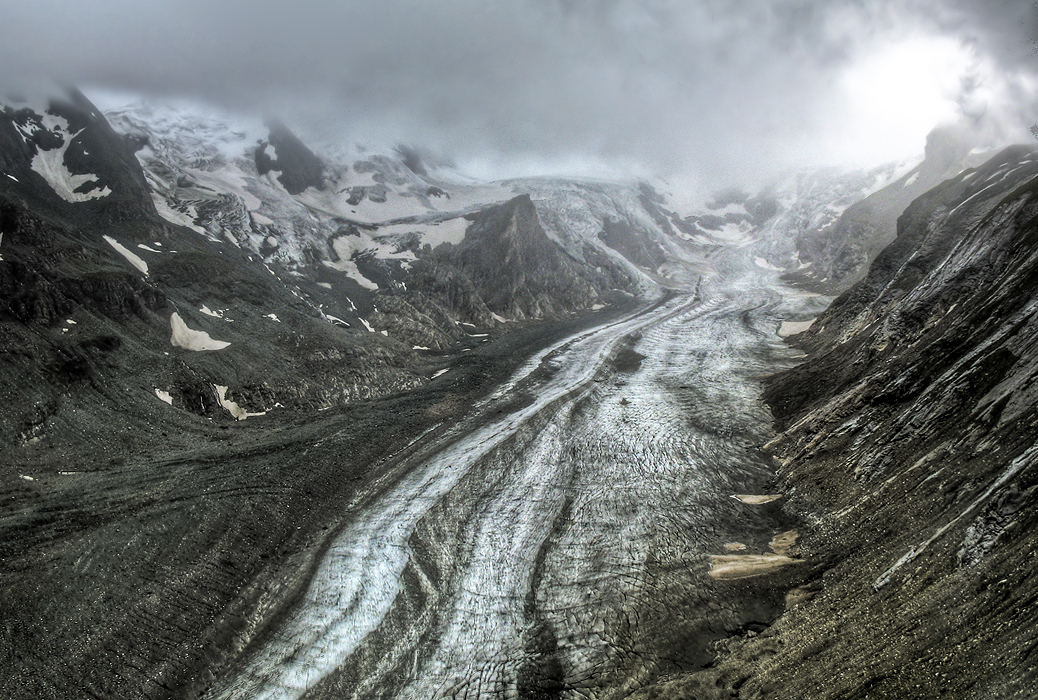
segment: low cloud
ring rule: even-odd
[[[55,82],[162,97],[188,97],[239,111],[278,116],[312,139],[416,144],[450,156],[462,166],[486,175],[543,172],[682,175],[720,182],[758,177],[788,166],[888,157],[901,97],[879,91],[870,103],[879,119],[890,119],[885,132],[860,121],[862,107],[847,95],[846,77],[894,47],[944,40],[964,49],[947,98],[955,117],[981,124],[987,139],[1016,138],[1034,121],[1035,57],[1030,41],[1038,37],[1038,14],[1025,3],[1004,1],[838,0],[834,2],[716,0],[688,3],[665,0],[507,0],[491,3],[479,0],[348,2],[141,2],[101,0],[89,4],[39,0],[29,3],[0,0],[0,53],[6,90],[24,90]],[[903,138],[921,149],[927,127],[905,120]]]

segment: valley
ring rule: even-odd
[[[785,590],[773,581],[742,589],[706,576],[710,554],[723,554],[725,543],[746,542],[745,553],[763,553],[779,528],[777,509],[741,503],[735,493],[764,493],[774,480],[771,468],[757,447],[768,439],[768,420],[759,403],[760,376],[793,362],[775,333],[783,300],[775,290],[745,278],[703,285],[700,294],[678,294],[631,317],[583,333],[538,353],[467,419],[397,466],[401,473],[369,487],[371,494],[347,510],[345,522],[292,614],[237,675],[208,695],[215,698],[376,697],[619,697],[662,675],[706,665],[711,644],[750,623],[764,624],[779,611]],[[517,394],[529,396],[529,405],[507,411]],[[679,607],[689,613],[676,620],[669,612]]]
[[[934,129],[921,159],[860,170],[795,172],[755,191],[731,190],[689,202],[662,182],[531,177],[480,183],[410,149],[314,151],[286,127],[146,104],[102,111],[73,90],[64,98],[0,109],[0,696],[15,698],[317,698],[631,698],[637,700],[798,698],[1027,697],[1038,675],[1038,589],[1033,576],[1038,488],[1038,149],[1016,145],[991,154],[970,151],[947,130]]]

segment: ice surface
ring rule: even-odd
[[[134,253],[119,243],[114,238],[104,234],[103,238],[132,265],[142,273],[148,276],[148,266],[146,262]]]
[[[172,331],[171,344],[175,346],[194,351],[222,350],[232,343],[213,339],[207,332],[189,329],[178,313],[174,312],[170,319]]]
[[[763,269],[774,271],[782,271],[782,268],[776,266],[772,264],[764,258],[760,257],[754,257],[754,264]]]

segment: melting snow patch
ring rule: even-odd
[[[66,319],[65,322],[66,324],[73,325],[77,325],[77,323],[75,320],[71,319]]]
[[[159,253],[163,251],[156,250],[144,244],[138,244],[138,248],[142,249],[146,251],[154,253]]]
[[[507,323],[508,321],[509,320],[500,315],[492,312],[491,315],[493,319],[501,323]]]
[[[164,391],[156,388],[154,390],[155,395],[162,401],[172,406],[173,404],[173,400],[171,395],[168,391]]]
[[[237,420],[244,420],[249,417],[261,416],[266,414],[266,411],[254,413],[246,411],[244,408],[240,407],[237,403],[226,398],[226,395],[229,387],[221,385],[214,385],[218,395],[219,403]]]
[[[152,197],[157,213],[165,220],[173,224],[189,228],[200,234],[206,234],[205,229],[195,224],[194,218],[190,214],[173,209],[165,198],[154,192]]]
[[[20,478],[24,480],[31,481],[36,481],[33,477],[25,475],[20,475]]]
[[[197,351],[220,350],[228,347],[231,343],[212,339],[207,332],[194,330],[187,327],[185,323],[178,313],[174,312],[170,319],[172,330],[171,344],[188,350]]]
[[[431,349],[428,347],[420,346],[416,345],[411,349],[416,350],[424,350],[426,351]]]
[[[339,258],[338,262],[322,261],[325,266],[341,271],[364,288],[375,292],[379,289],[378,285],[364,276],[360,271],[355,262],[351,259],[355,252],[363,249],[361,241],[357,237],[351,236],[345,236],[334,239],[332,247]]]
[[[325,318],[331,322],[348,327],[351,325],[342,319],[330,314],[325,314]]]
[[[264,317],[269,319],[275,322],[279,322],[280,324],[280,319],[273,313],[269,313],[271,314],[266,314]]]
[[[448,371],[448,367],[443,369],[439,370],[432,375],[430,379],[434,379],[444,374]]]
[[[381,334],[387,337],[389,336],[388,331],[384,329],[380,331]]]
[[[33,159],[31,166],[34,171],[41,175],[56,193],[66,201],[76,203],[105,197],[111,194],[111,190],[106,186],[100,189],[96,188],[88,192],[76,192],[83,186],[97,182],[98,176],[94,174],[72,174],[65,165],[65,155],[68,148],[80,132],[71,135],[64,131],[64,142],[61,147],[46,151],[38,149]]]
[[[225,310],[214,310],[210,309],[205,305],[201,305],[203,306],[199,309],[200,313],[213,317],[218,318],[225,320],[229,320],[224,317]]]
[[[118,252],[132,265],[145,275],[148,275],[148,266],[145,261],[128,249],[109,236],[105,235],[102,237]]]
[[[363,326],[370,332],[374,333],[375,331],[372,327],[366,320],[361,317],[359,317],[359,319]]]
[[[318,286],[327,289],[332,289],[332,285],[330,283],[324,282],[321,282],[317,283]]]

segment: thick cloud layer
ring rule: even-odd
[[[274,2],[202,0],[97,0],[88,4],[59,0],[0,0],[0,61],[4,67],[3,89],[18,90],[55,82],[162,96],[190,97],[241,110],[275,114],[314,138],[413,142],[453,156],[461,165],[488,175],[539,172],[697,174],[708,180],[742,179],[794,164],[884,160],[920,149],[931,121],[966,117],[992,139],[1022,137],[1035,115],[1035,55],[1030,41],[1038,37],[1038,14],[1028,2],[1000,0],[696,0],[438,0],[361,0]]]

